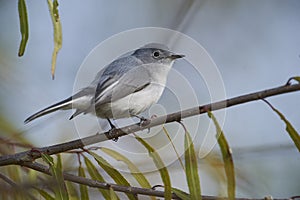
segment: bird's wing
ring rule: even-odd
[[[111,70],[110,73],[103,73],[101,79],[101,80],[97,86],[95,97],[95,104],[102,104],[111,102],[141,90],[148,86],[151,82],[151,78],[149,72],[146,67],[137,62],[138,61],[133,61],[129,64],[133,64],[129,67],[128,62],[124,67],[120,69],[120,68],[116,71]]]

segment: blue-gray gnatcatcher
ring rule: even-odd
[[[93,82],[88,87],[84,88],[74,95],[62,101],[48,107],[38,112],[27,118],[24,122],[27,123],[37,118],[52,112],[59,110],[76,109],[75,113],[69,118],[71,119],[81,113],[91,113],[101,118],[104,118],[108,120],[112,128],[115,128],[109,119],[114,119],[130,117],[138,117],[137,115],[149,108],[152,105],[158,101],[164,90],[168,73],[176,59],[184,57],[184,55],[175,54],[169,51],[167,47],[161,44],[149,44],[134,51],[131,55],[119,58],[112,62],[99,72]]]

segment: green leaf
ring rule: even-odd
[[[69,199],[67,190],[63,176],[63,172],[61,158],[60,154],[57,154],[57,161],[56,166],[52,168],[52,173],[53,173],[57,183],[57,190],[55,191],[56,195],[56,199],[60,199],[65,200]]]
[[[46,162],[51,168],[54,164],[54,163],[53,159],[50,155],[42,153],[41,156],[45,163]]]
[[[165,191],[163,192],[165,193],[164,195],[165,199],[169,200],[172,198],[171,183],[169,174],[161,158],[157,152],[146,142],[141,138],[137,136],[136,135],[136,139],[148,150],[149,156],[153,159],[154,163],[159,171],[163,182]]]
[[[77,189],[77,185],[79,184],[69,181],[67,181],[65,182],[67,190],[69,195],[69,199],[74,200],[79,200],[81,199]]]
[[[28,20],[26,4],[25,0],[19,0],[18,2],[18,6],[19,18],[20,24],[21,40],[19,48],[18,56],[23,56],[25,51],[26,46],[29,36],[29,31]]]
[[[104,178],[100,175],[100,174],[93,163],[86,157],[84,156],[85,165],[86,165],[88,171],[91,178],[100,182],[106,183],[105,182]],[[105,199],[110,200],[110,192],[104,189],[98,189],[101,193]]]
[[[61,49],[62,45],[62,29],[59,15],[58,10],[58,4],[57,0],[53,0],[53,3],[51,0],[47,0],[50,13],[53,25],[54,37],[54,48],[52,56],[52,61],[51,72],[53,80],[54,78],[54,77],[56,65],[57,54],[60,49]]]
[[[129,182],[125,179],[121,173],[107,162],[105,159],[93,152],[89,152],[90,155],[92,155],[99,165],[101,167],[105,170],[108,175],[112,177],[115,182],[120,185],[126,186],[130,186]],[[126,194],[129,199],[135,200],[137,198],[132,194]]]
[[[14,181],[18,183],[21,182],[22,178],[21,180],[21,175],[22,173],[20,171],[20,167],[18,166],[10,166],[6,168],[8,176]]]
[[[89,197],[88,190],[86,185],[80,184],[80,188],[81,200],[89,200]],[[85,177],[86,177],[84,169],[82,167],[80,163],[78,170],[78,176]]]
[[[184,171],[185,169],[185,168],[181,158],[179,155],[178,151],[177,151],[175,146],[170,136],[170,135],[165,127],[163,125],[163,130],[171,144],[173,149],[174,149],[175,152],[178,160],[179,160],[181,166]]]
[[[105,148],[106,147],[101,147],[100,149],[107,154],[112,157],[119,161],[121,161],[125,163],[133,176],[137,181],[140,185],[141,187],[146,188],[151,188],[151,186],[147,179],[146,178],[140,171],[131,161],[121,154],[111,149]]]
[[[59,154],[57,156],[57,162],[56,166],[52,157],[46,154],[41,154],[42,159],[49,165],[50,170],[51,174],[53,177],[55,184],[54,183],[55,187],[54,191],[55,193],[55,199],[66,200],[68,200],[68,194],[64,180],[63,175],[61,160],[61,158]]]
[[[213,116],[212,112],[208,111],[208,115],[213,121],[215,125],[217,133],[216,135],[219,146],[221,151],[224,164],[225,172],[227,179],[227,187],[228,199],[233,200],[235,199],[235,178],[234,165],[232,155],[232,151],[228,144],[228,143],[222,130],[214,115]]]
[[[172,188],[172,192],[178,197],[183,200],[191,200],[191,198],[189,194],[181,190],[176,188]]]
[[[53,0],[53,15],[56,23],[57,22],[59,21],[59,15],[58,8],[59,4],[57,0]]]
[[[61,173],[60,175],[62,176],[62,166],[61,155],[59,154],[55,155],[57,156],[57,160],[56,167]]]
[[[119,199],[115,192],[112,188],[112,187],[109,188],[111,200],[118,200]]]
[[[38,188],[35,188],[39,193],[45,200],[55,200],[55,198],[50,195],[50,194],[45,191]]]
[[[198,171],[197,161],[196,152],[195,152],[193,143],[189,133],[186,129],[185,132],[184,146],[185,150],[185,168],[186,176],[190,194],[190,198],[193,199],[199,199],[201,200],[201,192],[200,181]]]
[[[285,117],[281,112],[271,105],[268,101],[264,100],[270,107],[273,111],[277,113],[277,114],[281,119],[282,120],[283,120],[286,126],[286,130],[290,137],[293,141],[299,152],[300,152],[300,137],[298,133],[292,125]]]

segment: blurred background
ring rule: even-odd
[[[24,57],[17,57],[20,39],[19,23],[17,1],[0,0],[0,113],[3,126],[10,123],[18,133],[36,146],[46,146],[79,138],[74,122],[67,120],[72,112],[60,112],[41,119],[28,125],[24,125],[23,120],[35,112],[72,94],[79,68],[84,59],[96,45],[113,35],[133,28],[150,27],[163,27],[179,31],[191,37],[203,46],[216,64],[221,75],[228,98],[281,85],[285,83],[290,77],[299,75],[300,59],[300,2],[296,0],[264,0],[258,1],[236,0],[202,0],[188,1],[184,0],[144,1],[133,0],[125,1],[60,1],[59,10],[63,34],[63,46],[58,55],[55,80],[51,79],[50,69],[53,46],[53,28],[46,1],[27,1],[30,33]],[[275,197],[289,197],[300,193],[300,156],[285,130],[285,125],[265,103],[258,101],[226,109],[226,116],[223,128],[229,143],[232,148],[237,174],[237,195],[245,197],[262,197],[268,195]],[[300,131],[300,108],[299,104],[300,94],[296,92],[269,98],[270,102],[283,113],[298,131]],[[202,186],[202,193],[206,195],[215,195],[224,190],[215,177],[209,161],[202,159],[199,166]],[[172,182],[175,187],[186,189],[186,183],[182,180],[184,175],[179,163],[170,163]],[[201,94],[204,85],[197,84],[199,80],[190,76],[190,83],[195,91],[200,91],[197,95],[199,104],[210,103],[206,90]],[[166,90],[159,104],[166,106],[167,113],[178,111],[170,102],[173,95]],[[132,140],[124,137],[116,143],[109,141],[102,144],[115,148],[122,147],[126,148]],[[196,117],[184,120],[190,130],[194,128],[189,120],[195,120],[205,127],[209,121],[206,116]],[[179,61],[174,67],[183,74],[189,74],[189,68],[183,68],[178,65],[187,65],[186,61]],[[153,184],[159,184],[158,175],[151,172],[148,176]],[[196,149],[200,150],[201,138],[198,134],[195,138]],[[138,159],[137,165],[142,167],[149,163]],[[1,137],[10,138],[10,136],[1,131]],[[91,127],[88,134],[92,135],[96,131]],[[167,152],[167,156],[177,156],[172,152]],[[198,106],[191,103],[189,107]]]

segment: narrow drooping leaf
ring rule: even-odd
[[[53,0],[53,10],[52,10],[55,21],[58,22],[60,20],[59,17],[58,7],[59,5],[57,0]]]
[[[101,168],[103,168],[106,172],[117,184],[126,186],[130,186],[129,182],[127,181],[121,173],[106,161],[105,159],[93,152],[89,152],[94,158],[97,162]],[[137,198],[132,194],[126,194],[129,199],[134,200]]]
[[[49,155],[47,154],[41,154],[41,156],[45,163],[46,162],[49,166],[53,166],[54,164],[53,158]]]
[[[140,171],[137,166],[132,163],[131,161],[121,154],[111,149],[105,148],[106,147],[101,147],[101,150],[112,157],[119,161],[120,161],[124,162],[127,166],[131,173],[140,185],[141,187],[146,188],[151,188],[151,186],[147,179],[146,178]]]
[[[52,56],[52,63],[51,70],[52,78],[54,79],[55,70],[56,66],[57,54],[60,49],[61,49],[62,45],[62,30],[61,23],[58,11],[58,5],[59,5],[57,0],[53,0],[53,3],[51,0],[47,0],[51,18],[52,19],[54,36],[54,48]]]
[[[84,200],[89,200],[89,196],[87,186],[82,184],[80,184],[80,192],[81,198],[79,199]],[[85,172],[80,163],[78,170],[78,176],[85,177],[86,177],[85,174]]]
[[[181,190],[176,188],[172,188],[172,192],[178,197],[183,200],[191,200],[191,198],[189,194]]]
[[[78,184],[70,181],[67,181],[65,182],[69,197],[69,199],[74,200],[81,200],[80,196],[78,192],[77,187]]]
[[[68,200],[69,198],[65,183],[64,181],[62,169],[61,158],[59,154],[57,157],[57,161],[56,166],[52,157],[46,154],[41,154],[42,159],[49,165],[50,170],[52,177],[53,175],[54,183],[55,183],[54,186],[55,186],[54,191],[55,195],[55,199],[64,200]]]
[[[99,181],[104,183],[105,181],[104,179],[100,174],[93,163],[86,157],[84,157],[85,164],[87,168],[89,174],[92,179]],[[106,200],[110,200],[110,192],[108,190],[102,189],[98,189]]]
[[[6,168],[8,175],[13,181],[17,182],[21,182],[21,178],[20,167],[16,166],[11,166],[7,168]]]
[[[178,152],[170,136],[170,135],[165,127],[163,125],[163,130],[166,135],[168,138],[168,139],[170,142],[172,146],[172,147],[174,150],[176,154],[177,158],[178,159],[183,170],[185,170],[185,168],[181,158],[180,157]]]
[[[55,174],[55,178],[57,182],[58,189],[59,189],[56,196],[57,199],[61,198],[61,199],[65,200],[69,199],[69,198],[66,185],[64,179],[63,174],[62,163],[60,154],[57,154],[57,161],[56,165],[53,169],[53,173]]]
[[[197,199],[201,200],[202,199],[201,194],[200,180],[198,171],[198,167],[196,153],[194,149],[194,146],[190,135],[188,131],[185,128],[185,137],[184,141],[185,155],[185,167],[186,177],[189,189],[190,197],[192,199]]]
[[[146,142],[141,138],[136,136],[136,138],[148,151],[149,155],[153,160],[154,163],[159,171],[164,185],[165,193],[164,195],[165,199],[170,200],[172,197],[172,191],[170,177],[168,171],[163,162],[161,158],[157,152]]]
[[[298,133],[294,127],[292,125],[285,117],[282,113],[269,103],[268,101],[264,100],[270,107],[276,114],[277,112],[277,114],[285,124],[286,126],[286,130],[290,137],[293,141],[295,145],[299,152],[300,152],[300,137]]]
[[[61,155],[59,154],[57,154],[57,160],[56,167],[60,170],[62,171],[62,164]],[[61,174],[62,176],[62,173]]]
[[[27,172],[28,182],[32,181],[30,182],[32,182],[37,180],[38,176],[38,172],[32,169],[29,169],[28,174]]]
[[[118,200],[119,199],[114,190],[110,187],[109,192],[110,190],[110,194],[111,200]]]
[[[208,116],[212,119],[215,125],[217,133],[216,134],[217,140],[221,151],[224,164],[225,172],[227,180],[227,187],[228,199],[233,200],[235,199],[235,176],[234,165],[232,155],[232,151],[228,144],[228,143],[222,130],[217,120],[213,114],[211,113],[213,112],[208,112]]]
[[[23,56],[25,51],[26,46],[29,36],[29,31],[28,20],[26,4],[25,0],[19,0],[18,5],[19,18],[20,24],[21,40],[19,48],[18,56]]]
[[[35,188],[39,193],[45,200],[55,200],[55,198],[53,197],[47,192],[38,188]]]

